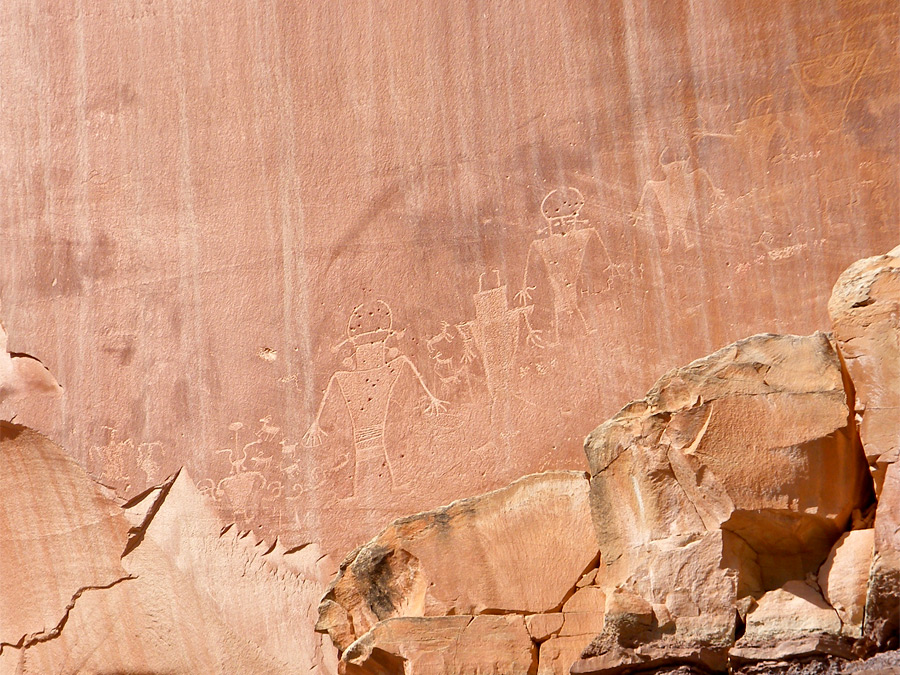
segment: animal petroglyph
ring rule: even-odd
[[[666,224],[667,236],[667,245],[664,250],[671,250],[676,237],[680,237],[684,248],[689,250],[696,246],[696,234],[690,233],[689,222],[693,220],[699,223],[697,196],[704,190],[710,191],[716,201],[724,199],[724,192],[716,187],[708,173],[703,169],[689,169],[689,160],[673,160],[665,163],[664,157],[669,148],[665,148],[659,156],[659,164],[665,176],[663,180],[647,180],[642,191],[634,216],[634,224],[644,219],[651,200],[655,200],[662,212]]]
[[[734,148],[744,156],[750,171],[753,188],[762,188],[766,185],[770,162],[777,162],[779,157],[784,158],[792,139],[792,134],[774,109],[774,96],[770,94],[757,98],[751,105],[748,117],[734,124],[731,133],[724,133],[709,131],[705,128],[694,132],[694,139],[711,138],[720,139],[732,144]]]
[[[817,37],[814,41],[819,54],[816,58],[792,64],[791,69],[803,94],[810,106],[819,116],[828,131],[836,131],[843,127],[849,105],[854,99],[859,81],[863,76],[874,51],[874,46],[865,48],[850,48],[850,34],[829,33]]]
[[[553,344],[558,344],[561,327],[565,324],[577,323],[585,333],[594,332],[581,307],[581,294],[583,290],[585,261],[589,246],[592,241],[603,249],[603,244],[598,232],[593,227],[586,227],[587,221],[580,219],[580,212],[584,204],[584,198],[579,190],[570,187],[554,190],[547,194],[542,202],[541,211],[547,225],[539,232],[547,234],[533,241],[528,250],[522,288],[514,298],[522,310],[532,305],[532,294],[544,279],[548,282],[552,296],[553,310]],[[533,329],[528,312],[523,314],[528,331],[527,341],[535,346],[543,346],[543,337],[540,331]],[[482,298],[485,312],[496,312],[486,306],[496,302],[487,295]],[[540,267],[546,269],[545,276],[541,276]]]
[[[441,394],[456,393],[466,393],[470,399],[473,395],[473,380],[474,376],[472,365],[477,358],[474,336],[468,323],[452,325],[442,321],[440,332],[427,339],[425,344],[429,355],[433,362],[433,369],[438,379]]]
[[[432,393],[413,362],[395,348],[387,348],[387,340],[397,335],[393,329],[393,315],[387,303],[378,300],[361,304],[352,311],[347,328],[348,337],[340,344],[350,343],[354,351],[348,369],[336,371],[329,380],[315,418],[303,439],[305,446],[312,447],[321,444],[327,434],[320,426],[321,415],[326,403],[336,390],[343,400],[351,419],[355,455],[354,494],[359,494],[360,481],[364,474],[377,471],[385,465],[393,488],[395,475],[386,451],[384,436],[388,411],[396,384],[403,372],[407,370],[413,374],[427,397],[424,414],[433,415],[446,411],[446,403]]]

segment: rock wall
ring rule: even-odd
[[[642,668],[763,669],[807,658],[828,669],[894,643],[900,622],[900,518],[897,251],[870,258],[898,242],[899,11],[887,0],[592,2],[544,0],[504,3],[213,0],[12,0],[0,4],[0,311],[0,457],[0,672],[570,672]]]
[[[851,262],[895,246],[898,217],[898,11],[890,0],[650,3],[538,0],[510,3],[207,0],[6,0],[0,8],[0,204],[0,292],[13,352],[36,355],[57,376],[67,395],[0,410],[46,435],[124,499],[134,496],[185,466],[223,519],[292,547],[319,541],[334,557],[370,539],[392,519],[500,487],[526,474],[550,470],[584,470],[581,442],[596,424],[648,389],[659,374],[753,333],[810,333],[826,324],[829,287]]]

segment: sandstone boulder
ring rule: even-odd
[[[856,390],[856,413],[860,420],[860,433],[865,452],[872,469],[879,498],[875,522],[875,554],[865,614],[865,634],[879,645],[897,639],[900,622],[900,462],[900,336],[900,246],[885,255],[860,260],[849,267],[838,279],[828,306],[836,339]]]
[[[581,577],[596,562],[597,546],[590,518],[587,477],[581,472],[550,472],[521,479],[504,488],[487,494],[455,502],[444,508],[395,521],[376,538],[348,556],[320,608],[319,630],[328,631],[338,648],[348,648],[348,638],[358,639],[380,621],[396,617],[467,615],[504,612],[543,613],[559,608]]]
[[[828,306],[835,338],[855,388],[855,412],[860,418],[860,435],[865,452],[876,473],[876,487],[880,490],[886,465],[896,461],[900,452],[900,387],[900,311],[900,246],[886,254],[861,260],[850,266],[839,278],[834,287]]]
[[[479,675],[486,673],[533,675],[536,671],[535,651],[521,615],[486,616],[398,617],[379,622],[374,628],[348,647],[343,656],[343,671],[348,675],[432,675],[447,673],[458,675]]]
[[[589,585],[579,588],[564,604],[561,613],[546,616],[559,616],[562,620],[559,627],[549,639],[539,645],[538,664],[538,675],[567,675],[572,664],[577,661],[581,653],[597,634],[603,630],[604,623],[605,595],[601,588]]]
[[[824,598],[837,613],[842,623],[842,635],[858,638],[861,634],[870,569],[872,564],[874,549],[874,529],[863,529],[850,531],[842,535],[833,548],[818,574],[818,583]]]
[[[657,610],[635,646],[621,636],[607,605],[605,630],[592,646],[595,661],[580,664],[581,672],[598,672],[615,664],[617,652],[633,650],[620,658],[646,666],[665,645],[689,661],[696,656],[710,665],[733,643],[737,602],[816,572],[849,522],[854,510],[866,507],[872,500],[871,481],[851,413],[852,399],[838,355],[824,333],[807,337],[763,335],[748,338],[664,376],[643,400],[632,403],[590,435],[585,446],[591,470],[591,505],[601,551],[601,570],[598,575],[610,601],[612,589],[624,589]],[[719,654],[711,661],[700,653]],[[638,642],[644,656],[635,656]]]

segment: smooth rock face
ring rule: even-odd
[[[119,508],[109,499],[78,464],[47,438],[29,429],[3,421],[0,425],[0,569],[0,641],[4,651],[12,647],[25,647],[53,637],[65,620],[69,610],[82,596],[89,596],[126,581],[129,575],[120,562],[129,527]]]
[[[874,551],[874,529],[869,529],[848,531],[837,541],[818,574],[818,584],[827,603],[836,610],[842,623],[842,634],[853,637],[861,637],[862,626],[870,571],[872,566]]]
[[[506,611],[537,613],[558,609],[584,572],[596,561],[597,553],[588,502],[588,480],[582,472],[552,472],[523,478],[500,490],[454,503],[447,507],[393,522],[384,532],[350,556],[341,566],[341,572],[325,599],[343,608],[349,623],[332,603],[323,604],[318,628],[328,631],[342,650],[347,647],[344,631],[349,624],[356,639],[379,622],[392,617],[436,616]]]
[[[9,402],[16,401],[37,395],[48,395],[57,396],[61,394],[62,389],[49,370],[36,359],[24,354],[13,354],[8,352],[8,336],[4,327],[0,322],[0,406],[7,407]]]
[[[737,601],[817,571],[855,511],[871,503],[871,480],[852,419],[839,358],[825,334],[806,337],[765,335],[748,338],[664,376],[643,400],[631,404],[589,436],[585,446],[591,469],[591,505],[601,551],[601,583],[608,596],[618,588],[658,609],[639,642],[668,644],[671,650],[698,648],[722,652],[733,642]],[[592,646],[600,661],[584,669],[613,667],[617,650],[628,646],[607,606],[607,628]],[[646,647],[643,660],[656,658],[646,648],[661,656],[665,649]]]
[[[880,497],[875,519],[875,554],[867,604],[865,634],[879,643],[883,643],[900,630],[900,462],[900,346],[900,246],[887,254],[859,261],[850,266],[837,280],[829,306],[835,337],[853,381],[857,396],[856,413],[861,418],[860,431],[865,452],[872,467],[875,485]]]

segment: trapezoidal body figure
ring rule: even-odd
[[[591,280],[586,278],[586,260],[592,242],[602,249],[603,244],[596,229],[585,226],[587,222],[579,217],[585,202],[581,192],[574,187],[552,190],[542,201],[541,210],[547,225],[540,231],[544,235],[533,241],[528,250],[522,288],[514,297],[521,308],[529,307],[532,303],[532,293],[543,284],[548,285],[553,306],[550,345],[559,343],[561,332],[592,333],[597,330],[588,319],[583,296]],[[528,314],[524,313],[528,333],[527,341],[534,346],[544,346],[545,338],[540,330],[534,328]]]
[[[664,251],[668,252],[672,250],[677,236],[686,251],[694,249],[699,239],[698,233],[691,231],[691,224],[698,228],[702,218],[698,198],[706,189],[710,192],[714,201],[719,202],[724,199],[724,192],[715,186],[709,174],[702,168],[691,168],[688,160],[684,159],[665,161],[666,147],[659,156],[659,165],[665,177],[661,180],[647,180],[644,186],[634,216],[635,223],[645,219],[648,209],[654,200],[662,211],[667,233],[667,244]]]
[[[302,440],[307,447],[319,446],[327,435],[320,425],[321,414],[331,396],[340,395],[344,402],[352,424],[355,465],[353,481],[353,495],[359,495],[362,487],[379,484],[385,469],[392,489],[394,485],[395,475],[386,450],[384,437],[388,412],[396,384],[405,370],[409,370],[424,391],[428,401],[423,411],[427,416],[445,412],[445,402],[438,399],[430,390],[412,361],[396,349],[387,347],[387,340],[395,335],[391,309],[384,301],[378,300],[360,304],[352,311],[347,328],[347,338],[336,346],[335,350],[348,343],[352,344],[353,352],[348,369],[336,371],[330,378],[313,422]]]

